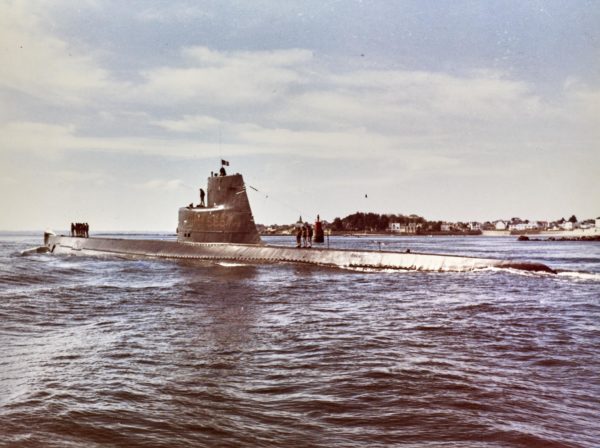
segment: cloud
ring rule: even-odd
[[[501,78],[494,74],[483,74],[462,77],[439,73],[381,70],[352,72],[341,75],[331,74],[327,77],[327,85],[323,88],[302,93],[291,101],[291,106],[283,113],[288,121],[305,121],[320,127],[324,123],[331,123],[339,128],[362,126],[387,132],[426,136],[433,134],[439,135],[456,128],[456,123],[462,129],[462,123],[484,126],[489,123],[512,121],[515,116],[530,117],[549,113],[548,109],[543,108],[539,97],[535,95],[525,83]]]
[[[222,121],[213,117],[202,115],[199,116],[185,115],[181,120],[165,120],[152,122],[156,125],[170,131],[181,132],[195,132],[218,129],[222,122]]]
[[[272,67],[298,66],[310,62],[313,57],[312,52],[306,49],[293,49],[262,51],[247,51],[219,52],[203,46],[183,47],[182,54],[188,61],[204,66],[222,66],[222,67],[234,65],[238,66],[243,65],[247,65],[256,68],[261,66]]]
[[[304,82],[302,64],[312,59],[312,52],[305,50],[277,50],[266,52],[216,52],[204,47],[190,47],[182,49],[182,54],[188,66],[176,67],[160,67],[141,72],[144,82],[132,91],[136,100],[145,102],[177,104],[181,103],[196,104],[208,104],[214,106],[259,105],[271,102],[281,97],[292,87]]]
[[[186,186],[182,180],[178,179],[164,180],[166,179],[154,179],[143,183],[135,185],[139,188],[145,190],[149,190],[172,191],[177,190]]]
[[[129,137],[92,137],[79,134],[74,124],[59,125],[35,122],[10,122],[0,126],[1,146],[9,151],[26,152],[34,152],[38,155],[50,157],[70,151],[98,151],[124,153],[149,154],[176,157],[194,157],[203,153],[207,155],[216,154],[219,149],[214,149],[207,145],[201,145],[194,141],[180,140],[176,142],[159,138]]]
[[[72,147],[75,140],[73,134],[76,128],[72,125],[59,125],[37,122],[10,122],[0,125],[0,144],[4,151],[31,152],[49,155],[63,149],[68,149]]]
[[[16,186],[18,183],[17,179],[13,178],[15,177],[5,176],[0,176],[0,184],[4,185],[5,186]]]
[[[569,114],[563,118],[587,124],[596,134],[600,131],[600,89],[592,87],[576,79],[571,78],[565,81],[564,90],[567,104],[570,111],[574,110],[577,112],[574,116]]]
[[[34,122],[10,122],[0,126],[1,144],[7,151],[33,152],[40,156],[51,157],[70,151],[95,151],[157,155],[174,158],[220,157],[223,153],[232,156],[255,155],[298,155],[306,157],[321,158],[347,157],[354,158],[369,157],[390,144],[385,138],[366,134],[364,130],[358,129],[343,133],[327,132],[300,132],[277,128],[271,129],[248,123],[236,124],[224,124],[227,135],[225,140],[220,146],[214,142],[202,142],[191,139],[171,138],[165,136],[160,138],[102,137],[92,137],[79,134],[75,125],[57,125]],[[175,122],[166,125],[171,129],[179,131],[185,128],[189,119],[182,124]],[[361,150],[368,144],[379,146],[368,153]]]
[[[14,0],[0,3],[0,88],[11,89],[54,103],[72,103],[77,104],[86,103],[92,94],[110,85],[109,72],[99,66],[88,51],[54,36],[48,29],[51,24],[35,11],[37,3]]]
[[[348,156],[367,150],[380,152],[413,150],[464,149],[487,136],[486,144],[478,145],[478,150],[489,148],[488,141],[526,127],[561,120],[560,108],[546,102],[524,81],[511,79],[499,72],[481,70],[460,76],[439,72],[400,70],[360,70],[336,72],[318,63],[310,51],[299,49],[247,52],[220,52],[204,47],[186,47],[180,52],[187,66],[158,68],[144,72],[145,80],[136,93],[140,101],[150,98],[175,107],[179,104],[196,104],[197,108],[210,114],[191,114],[155,121],[155,125],[172,132],[200,133],[219,129],[226,138],[249,144],[284,145],[291,151],[307,152],[307,148],[319,148],[333,156],[339,155],[343,146]],[[366,146],[360,149],[356,148],[359,141]]]
[[[271,148],[278,153],[316,158],[368,158],[378,156],[384,156],[394,149],[394,139],[386,136],[370,133],[363,128],[347,129],[343,132],[326,131],[322,132],[314,131],[298,131],[282,128],[267,128],[246,125],[245,129],[239,127],[237,137],[241,141],[257,147]]]
[[[462,76],[434,72],[399,70],[358,70],[339,73],[318,64],[309,52],[297,49],[268,52],[220,52],[204,47],[189,47],[182,50],[182,56],[193,67],[153,70],[156,79],[148,80],[141,90],[157,92],[157,79],[174,94],[160,95],[173,106],[180,100],[175,93],[187,98],[204,95],[203,101],[198,101],[198,108],[211,114],[191,114],[155,121],[155,125],[175,134],[190,133],[202,138],[218,129],[225,140],[247,148],[250,153],[259,148],[261,153],[282,153],[321,158],[349,157],[364,158],[379,156],[413,159],[407,166],[423,170],[427,165],[442,167],[450,163],[455,166],[469,153],[498,151],[509,140],[525,133],[530,137],[544,124],[561,122],[560,107],[546,102],[525,82],[508,78],[502,73],[486,70],[471,72]],[[272,69],[287,71],[285,79],[292,83],[281,98],[269,91],[257,101],[254,97],[261,89],[248,82],[248,73],[255,71],[259,80]],[[241,89],[227,89],[223,84],[244,85]],[[198,74],[199,78],[189,81],[193,73]],[[190,88],[187,96],[181,93]],[[177,81],[170,77],[184,77]],[[221,82],[222,88],[214,87]]]
[[[43,41],[36,47],[41,59],[63,67],[70,81],[62,84],[62,78],[20,79],[22,91],[51,98],[71,95],[75,101],[86,101],[111,85],[112,93],[103,98],[103,109],[98,115],[111,130],[111,138],[93,131],[99,127],[88,118],[86,127],[79,119],[60,124],[37,121],[9,122],[1,126],[4,147],[47,153],[79,150],[155,154],[168,157],[209,157],[217,155],[283,154],[323,159],[366,159],[374,157],[402,160],[404,169],[415,171],[473,166],[475,154],[517,153],[524,146],[539,142],[547,145],[557,133],[578,130],[571,143],[574,147],[580,139],[597,135],[598,91],[573,80],[565,83],[562,101],[551,101],[535,92],[535,86],[490,70],[473,71],[460,75],[437,72],[390,69],[336,69],[315,58],[312,51],[297,48],[267,51],[219,51],[203,46],[182,47],[177,63],[143,70],[127,90],[110,82],[111,75],[88,57],[75,57],[71,66],[63,61],[70,50],[68,43],[42,32],[39,19],[16,1],[9,10],[22,33],[27,29]],[[17,85],[17,74],[22,68],[1,72],[0,83]]]
[[[115,182],[112,176],[104,172],[91,170],[80,171],[66,170],[59,170],[53,172],[54,177],[62,184],[72,185],[73,184],[80,184],[93,185],[97,187],[101,187],[105,186],[110,182]]]
[[[206,9],[199,6],[194,6],[169,2],[168,6],[155,6],[146,8],[137,13],[135,18],[143,22],[156,22],[161,23],[178,22],[182,23],[195,22],[199,20],[212,18],[214,15],[206,11]]]

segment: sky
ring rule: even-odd
[[[307,0],[201,1],[0,0],[0,230],[66,229],[71,222],[88,222],[93,230],[175,231],[178,207],[198,201],[198,190],[223,159],[230,161],[229,171],[244,174],[256,223],[283,224],[317,217],[329,220],[356,212],[418,214],[431,220],[478,221],[512,218],[554,220],[575,214],[579,219],[600,217],[600,1],[357,1]]]

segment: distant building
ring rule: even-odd
[[[596,221],[595,221],[592,219],[586,219],[585,221],[581,221],[579,224],[579,228],[580,227],[583,229],[592,229],[595,227]]]
[[[495,230],[507,230],[507,224],[505,221],[499,220],[494,223],[495,225]]]
[[[397,222],[390,222],[389,225],[389,230],[392,232],[400,232],[401,226],[401,224]]]
[[[573,223],[569,221],[565,221],[564,223],[559,226],[564,230],[572,230],[580,227],[580,225],[578,222],[574,223]]]
[[[472,231],[480,231],[481,229],[481,223],[477,222],[470,222],[468,225],[469,229]]]
[[[530,223],[520,222],[522,223],[514,224],[510,225],[509,228],[511,230],[520,231],[535,230],[539,229],[538,225],[537,223],[529,222]]]
[[[444,232],[449,232],[453,230],[453,225],[449,223],[442,223],[441,226],[441,231]]]
[[[390,231],[398,233],[411,234],[415,234],[417,230],[417,224],[415,223],[409,223],[405,225],[400,223],[394,222],[395,223],[390,223],[388,227]]]

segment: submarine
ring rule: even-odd
[[[300,263],[349,269],[415,271],[460,272],[491,268],[506,268],[530,271],[556,273],[551,268],[541,263],[427,253],[325,248],[298,248],[287,246],[267,245],[261,239],[255,223],[246,190],[246,185],[241,174],[226,175],[223,168],[220,175],[212,175],[208,178],[205,204],[187,206],[179,208],[178,217],[177,237],[174,241],[57,235],[50,231],[45,232],[43,251],[58,255],[91,256],[113,256],[137,259],[142,258],[219,261],[254,263]]]

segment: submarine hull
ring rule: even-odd
[[[405,270],[449,272],[461,272],[494,267],[554,273],[548,266],[539,263],[434,254],[339,249],[299,249],[290,247],[249,244],[180,242],[176,241],[119,239],[105,238],[82,238],[63,236],[45,235],[45,245],[50,253],[56,254],[90,256],[117,256],[131,258],[147,258],[197,260],[214,260],[263,263],[300,263],[348,268],[384,270]]]
[[[352,268],[434,271],[467,271],[492,267],[502,267],[536,271],[554,272],[543,264],[448,255],[336,249],[303,249],[263,245],[258,233],[247,196],[246,185],[241,174],[210,176],[207,183],[207,204],[191,205],[179,209],[179,218],[177,232],[177,241],[94,238],[59,236],[49,232],[44,234],[44,244],[49,252],[57,254],[96,256],[110,256],[200,260],[222,260],[263,263],[289,262]],[[318,218],[317,230],[322,229]]]

